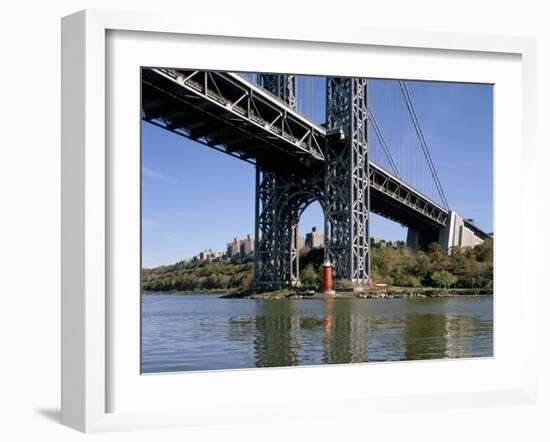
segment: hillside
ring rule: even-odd
[[[384,283],[390,286],[409,287],[440,287],[493,289],[493,241],[486,242],[473,248],[462,249],[456,248],[448,255],[436,244],[432,244],[427,250],[412,254],[408,249],[385,247],[372,249],[371,264],[371,278],[376,283]],[[253,263],[250,259],[246,261],[230,261],[178,263],[172,265],[142,270],[142,291],[147,292],[231,291],[247,289],[252,281],[253,271]],[[306,288],[319,288],[320,276],[323,253],[322,249],[303,249],[300,253],[301,281]]]
[[[207,290],[247,289],[252,279],[253,269],[253,261],[247,261],[243,262],[222,261],[218,262],[198,262],[186,263],[182,262],[172,265],[142,270],[142,290],[146,292],[196,291]]]

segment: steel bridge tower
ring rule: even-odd
[[[367,284],[370,270],[369,239],[369,209],[367,127],[367,81],[360,79],[328,78],[327,83],[326,100],[327,104],[326,113],[327,127],[332,130],[325,149],[325,161],[323,166],[303,172],[288,170],[271,170],[265,165],[258,163],[256,167],[255,246],[254,288],[260,289],[299,285],[299,258],[297,246],[298,222],[303,211],[312,201],[319,201],[325,213],[325,259],[333,263],[335,279],[349,279],[356,285]],[[260,74],[259,84],[295,110],[297,101],[297,78],[293,75]]]
[[[254,284],[255,288],[276,288],[289,285],[294,286],[299,285],[299,261],[297,244],[298,228],[300,209],[296,201],[295,194],[298,188],[300,180],[296,172],[281,170],[270,170],[267,165],[257,163],[256,168],[255,234],[255,253]],[[293,75],[260,74],[258,78],[260,85],[265,89],[283,101],[292,109],[296,109],[297,99],[297,78]]]
[[[369,192],[369,164],[367,138],[367,120],[368,116],[367,95],[367,79],[327,78],[326,103],[326,124],[331,133],[325,148],[325,259],[333,264],[335,277],[350,279],[354,285],[367,285],[370,271],[369,224],[370,197]]]

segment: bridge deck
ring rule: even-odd
[[[142,97],[144,118],[171,130],[182,131],[187,136],[212,146],[222,146],[225,151],[244,159],[252,158],[275,166],[288,167],[289,160],[308,166],[315,162],[323,161],[324,129],[314,124],[295,112],[270,94],[236,74],[220,72],[198,71],[186,71],[167,69],[143,69],[142,74]]]
[[[327,129],[305,118],[272,95],[236,74],[219,72],[143,68],[142,73],[142,104],[143,119],[159,126],[217,149],[246,161],[281,169],[311,167],[318,167],[324,159],[323,148],[326,142]],[[434,227],[444,226],[448,215],[447,210],[370,160],[369,171],[371,203],[371,211],[407,226],[430,225]]]

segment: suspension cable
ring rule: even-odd
[[[400,80],[399,83],[404,97],[416,131],[432,176],[434,180],[439,195],[446,209],[449,208],[445,195],[431,156],[415,111],[409,91],[405,81]]]
[[[368,116],[371,122],[376,134],[379,141],[382,146],[387,158],[394,173],[398,178],[401,178],[400,174],[385,140],[383,136],[379,126],[370,106],[367,106]]]

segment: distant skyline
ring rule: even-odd
[[[194,255],[205,249],[225,250],[228,241],[235,237],[245,237],[248,232],[254,234],[254,166],[142,121],[142,258],[144,267],[171,264]],[[493,89],[491,85],[409,81],[408,84],[427,143],[451,208],[465,218],[473,218],[476,225],[488,232],[493,232]],[[369,101],[404,180],[435,200],[437,196],[396,81],[369,80]],[[325,106],[324,77],[300,77],[298,84],[298,110],[317,123],[324,122]],[[372,213],[370,225],[370,236],[393,240],[405,240],[407,229]],[[323,215],[319,203],[312,203],[300,218],[300,234],[305,235],[314,226],[324,227]],[[377,140],[369,130],[369,152],[372,160],[386,167],[385,160]]]

